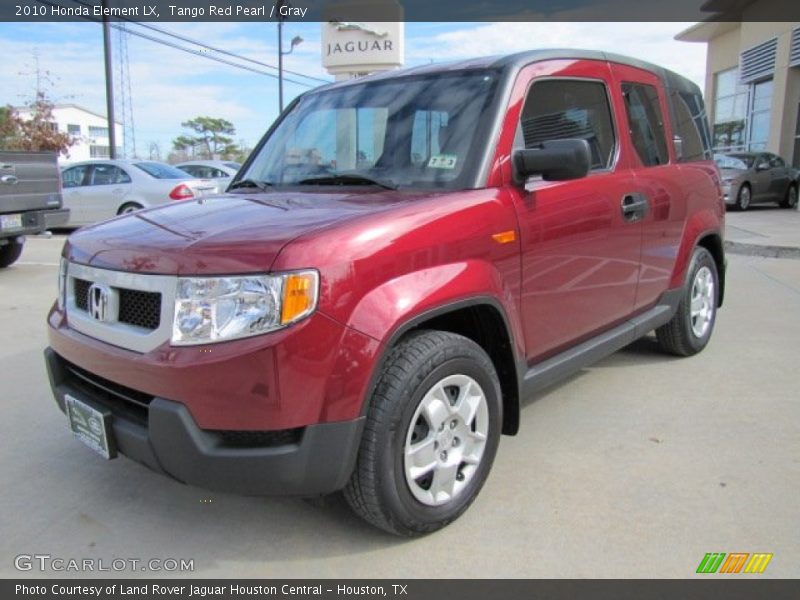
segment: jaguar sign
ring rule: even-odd
[[[390,22],[359,22],[345,19],[342,15],[351,14],[354,2],[329,5],[327,10],[328,20],[322,27],[322,65],[338,79],[346,79],[378,71],[401,67],[404,61],[404,24],[402,20],[403,11],[399,5],[389,1],[386,5],[396,10],[398,20]]]

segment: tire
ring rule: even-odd
[[[682,298],[675,314],[669,322],[656,330],[657,339],[662,349],[669,353],[680,356],[691,356],[703,350],[708,343],[712,334],[716,318],[719,293],[719,280],[717,268],[714,259],[708,250],[699,246],[694,252],[688,270]]]
[[[0,268],[5,268],[11,265],[18,260],[22,252],[24,244],[25,243],[13,241],[1,246],[0,247]]]
[[[797,185],[791,184],[787,190],[783,199],[780,203],[781,208],[793,209],[797,207],[798,203],[798,194]]]
[[[748,209],[751,203],[752,197],[752,192],[749,184],[745,183],[740,188],[737,194],[737,197],[735,205],[736,209],[740,211],[744,211]]]
[[[117,215],[129,214],[137,211],[143,209],[143,206],[137,203],[130,202],[123,205],[118,209]]]
[[[370,523],[390,533],[408,537],[437,531],[459,517],[474,500],[486,480],[498,447],[502,422],[502,401],[499,381],[491,360],[481,347],[463,336],[440,331],[419,331],[408,335],[390,351],[372,397],[355,469],[344,491],[346,500],[355,513]],[[417,456],[425,465],[415,466],[410,456]]]

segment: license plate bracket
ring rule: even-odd
[[[117,452],[111,424],[112,418],[110,411],[95,406],[66,393],[65,403],[71,430],[74,436],[88,447],[110,461],[117,456]]]

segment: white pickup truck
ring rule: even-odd
[[[50,228],[65,224],[68,220],[69,210],[62,207],[61,183],[56,154],[51,152],[0,151],[0,268],[4,268],[14,263],[21,255],[26,235],[41,233]]]

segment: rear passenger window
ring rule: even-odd
[[[633,144],[642,163],[646,166],[662,165],[668,163],[668,155],[662,115],[659,104],[657,91],[655,87],[643,84],[624,83],[622,87]]]
[[[711,158],[711,146],[706,114],[702,98],[695,94],[673,90],[671,94],[673,106],[675,110],[674,133],[681,139],[681,151],[678,161],[683,162],[707,160]]]
[[[610,168],[613,160],[616,143],[606,85],[601,82],[576,80],[553,80],[536,81],[530,90],[523,109],[520,122],[520,131],[525,148],[533,148],[546,141],[565,139],[584,139],[589,143],[592,160],[592,169],[601,169]]]

